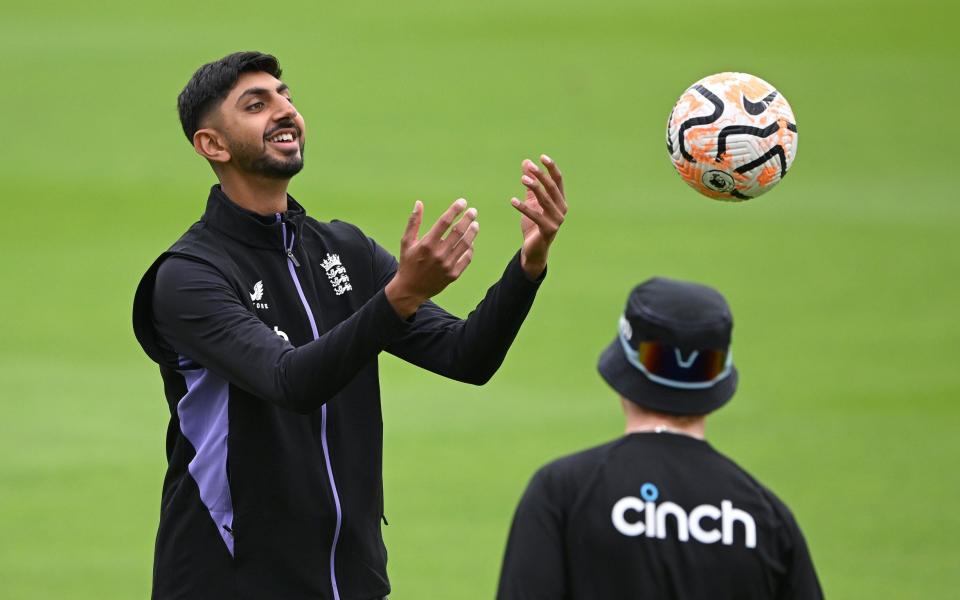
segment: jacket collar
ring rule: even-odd
[[[271,216],[264,216],[245,209],[234,203],[222,190],[219,184],[212,186],[208,199],[206,210],[201,221],[220,232],[246,245],[263,248],[284,250],[284,225],[286,225],[288,239],[292,231],[295,245],[299,245],[299,229],[306,215],[304,208],[288,195],[288,211]]]

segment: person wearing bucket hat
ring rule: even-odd
[[[726,404],[736,392],[738,377],[731,348],[733,317],[722,294],[701,284],[654,277],[631,290],[616,336],[600,355],[598,373],[619,396],[626,418],[626,434],[611,442],[550,462],[533,476],[517,508],[507,542],[497,594],[498,600],[659,598],[760,599],[818,599],[824,597],[803,534],[789,509],[768,489],[704,440],[706,416]]]
[[[601,375],[610,386],[628,400],[650,410],[679,415],[704,415],[724,405],[734,394],[739,377],[729,350],[733,323],[732,315],[724,298],[718,291],[704,285],[661,278],[653,278],[635,288],[630,295],[624,313],[620,318],[618,335],[600,356],[598,368]]]

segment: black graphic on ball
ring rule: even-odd
[[[701,178],[703,184],[710,189],[719,192],[727,192],[733,189],[735,184],[733,177],[725,172],[717,170],[711,170],[704,173]]]

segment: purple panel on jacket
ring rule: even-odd
[[[186,358],[180,358],[180,372],[186,380],[187,392],[177,405],[181,431],[195,449],[195,456],[188,465],[189,472],[197,484],[202,502],[206,506],[217,529],[232,556],[234,555],[234,542],[232,534],[233,510],[232,499],[227,478],[227,451],[229,388],[228,382]]]

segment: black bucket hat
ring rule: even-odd
[[[645,408],[669,414],[684,415],[706,414],[724,405],[735,393],[739,374],[733,364],[730,348],[733,319],[727,302],[721,294],[712,288],[700,284],[656,277],[633,288],[620,321],[619,334],[600,356],[597,368],[606,382],[625,398]]]

